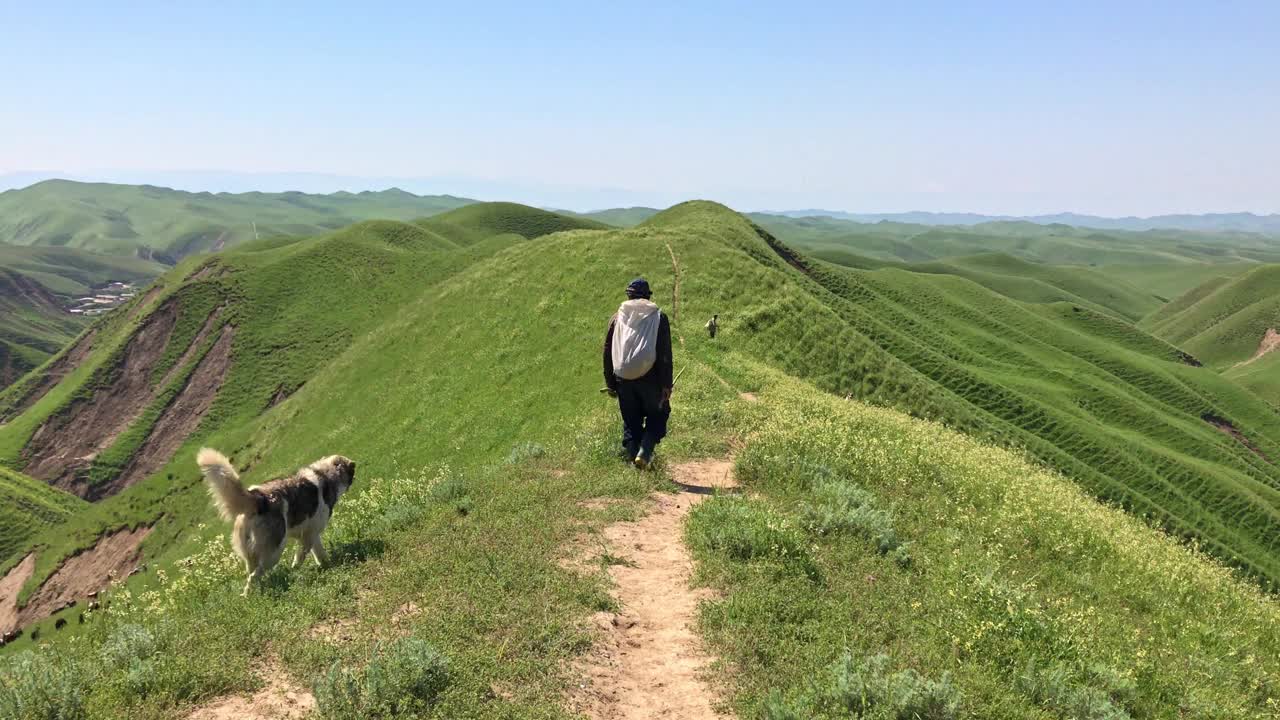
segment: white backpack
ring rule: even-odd
[[[622,303],[615,318],[611,350],[614,375],[625,380],[634,380],[642,377],[652,369],[657,359],[657,338],[662,313],[657,305],[646,299],[633,299]]]

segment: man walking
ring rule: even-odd
[[[673,387],[673,365],[669,323],[667,318],[650,299],[652,293],[645,279],[635,279],[626,288],[627,301],[623,302],[611,321],[605,338],[603,350],[603,374],[609,394],[617,398],[623,423],[621,455],[640,469],[646,469],[652,462],[656,445],[664,438],[670,411],[670,399]]]

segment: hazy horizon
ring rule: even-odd
[[[362,178],[313,173],[235,173],[220,171],[104,171],[79,175],[71,173],[28,171],[0,175],[0,192],[25,188],[46,180],[68,180],[76,182],[159,186],[192,193],[300,192],[312,194],[375,192],[397,189],[419,195],[448,195],[481,201],[509,201],[541,207],[585,213],[619,208],[646,207],[661,209],[691,199],[721,200],[714,197],[690,195],[641,193],[620,189],[572,190],[575,197],[599,197],[602,202],[586,204],[535,199],[564,197],[564,190],[474,179],[393,178]],[[1223,210],[1194,213],[1162,213],[1155,215],[1122,214],[1102,215],[1066,208],[1048,212],[1021,214],[990,212],[965,208],[846,208],[799,204],[785,207],[735,207],[738,211],[762,213],[793,213],[801,211],[818,211],[856,215],[904,215],[916,213],[1014,218],[1065,215],[1080,215],[1111,219],[1133,219],[1144,220],[1167,215],[1207,215],[1249,213],[1262,217],[1280,214],[1245,210]],[[656,196],[669,199],[645,201]]]
[[[19,31],[0,50],[13,110],[0,114],[0,174],[53,172],[79,178],[175,185],[203,178],[208,190],[287,189],[236,186],[250,175],[266,185],[283,178],[314,183],[309,192],[411,183],[413,192],[468,194],[572,209],[665,204],[700,196],[745,209],[823,209],[868,213],[919,211],[1023,216],[1070,212],[1111,217],[1240,212],[1280,213],[1280,50],[1272,36],[1280,11],[1275,3],[1129,5],[1089,4],[1050,9],[1005,1],[961,9],[940,2],[906,8],[823,2],[760,9],[725,3],[627,8],[585,3],[513,4],[439,8],[385,2],[354,14],[341,4],[257,6],[232,2],[214,7],[155,5],[13,5],[0,9],[0,23]]]

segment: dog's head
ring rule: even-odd
[[[320,462],[325,466],[325,474],[336,484],[340,494],[345,492],[350,488],[354,481],[356,465],[355,461],[340,455],[328,456]]]

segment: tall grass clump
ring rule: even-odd
[[[823,480],[811,492],[812,500],[802,505],[800,514],[802,523],[809,531],[819,535],[827,535],[848,532],[859,533],[872,541],[881,555],[891,555],[900,565],[907,566],[910,562],[907,545],[900,540],[894,527],[891,512],[881,507],[873,494],[855,485],[835,480]]]
[[[836,661],[806,690],[795,697],[787,698],[775,694],[765,703],[764,716],[767,720],[823,720],[841,718],[856,718],[864,720],[954,720],[959,714],[961,703],[960,693],[946,672],[937,680],[928,679],[911,669],[892,671],[890,657],[882,654],[869,657],[857,657],[849,651]]]
[[[319,717],[325,720],[360,720],[411,716],[431,707],[449,684],[450,677],[446,659],[425,641],[411,637],[374,648],[373,656],[364,668],[354,668],[335,663],[317,683],[314,689]]]
[[[1078,720],[1130,720],[1132,716],[1123,705],[1134,698],[1136,691],[1133,681],[1104,666],[1098,666],[1090,670],[1083,682],[1076,679],[1068,667],[1060,663],[1042,668],[1031,661],[1017,679],[1016,687],[1033,702],[1060,717]]]
[[[544,457],[547,452],[545,447],[538,443],[526,441],[516,444],[509,453],[506,459],[507,464],[518,465],[533,460]]]
[[[720,496],[698,506],[692,513],[687,532],[689,541],[695,549],[733,561],[748,563],[766,563],[788,573],[798,573],[816,581],[821,575],[804,533],[786,518],[772,511],[762,502],[725,496]]]
[[[111,677],[115,678],[130,692],[143,695],[156,684],[158,643],[153,633],[141,625],[130,623],[122,625],[115,630],[101,648],[100,655],[103,667],[111,669]]]
[[[85,701],[85,679],[75,664],[52,654],[27,651],[16,656],[0,667],[0,717],[15,720],[80,720],[87,717]]]

